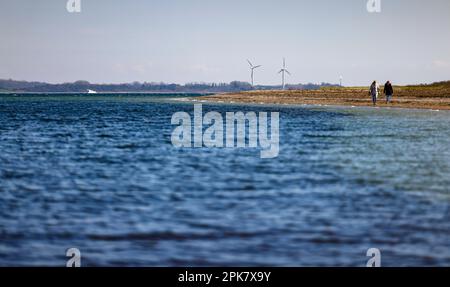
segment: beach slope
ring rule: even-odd
[[[287,91],[272,90],[263,91],[259,90],[236,93],[227,93],[201,97],[202,100],[206,100],[212,102],[270,104],[288,104],[295,105],[299,104],[316,105],[359,106],[372,106],[371,98],[368,92],[368,88],[362,87],[335,87],[333,88],[324,88],[316,90],[285,90]],[[430,85],[410,86],[394,86],[394,95],[392,103],[386,104],[386,100],[384,94],[380,93],[377,105],[383,107],[411,108],[445,110],[450,110],[450,82],[443,82]]]

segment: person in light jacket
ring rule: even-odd
[[[376,81],[374,81],[370,87],[369,92],[369,93],[372,97],[372,101],[374,106],[377,104],[378,90],[378,86]]]

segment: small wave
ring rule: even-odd
[[[88,238],[93,240],[110,241],[117,241],[140,240],[167,241],[177,241],[200,240],[217,240],[227,238],[248,238],[259,237],[272,234],[269,232],[245,232],[227,231],[222,232],[200,233],[187,233],[165,232],[136,233],[118,234],[105,235],[97,234],[92,234],[87,236]]]

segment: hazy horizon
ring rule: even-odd
[[[279,85],[281,80],[277,73],[282,66],[282,58],[286,56],[287,68],[293,75],[287,77],[287,83],[338,83],[340,74],[344,77],[343,84],[347,86],[364,86],[376,79],[381,82],[389,79],[396,84],[417,84],[450,80],[450,0],[421,1],[417,0],[382,0],[382,13],[368,13],[366,9],[367,0],[349,0],[344,3],[330,0],[306,1],[215,1],[193,0],[148,1],[140,0],[126,3],[115,0],[82,0],[82,13],[67,13],[65,0],[5,0],[0,3],[0,36],[3,40],[0,49],[0,78],[7,79],[60,83],[84,80],[94,83],[163,82],[170,83],[250,81],[247,59],[264,66],[255,72],[255,85]]]

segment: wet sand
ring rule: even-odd
[[[206,100],[211,102],[269,104],[296,104],[350,106],[373,106],[371,98],[368,92],[368,88],[356,88],[338,87],[336,88],[325,88],[318,90],[298,90],[276,91],[262,91],[258,90],[238,93],[227,93],[201,97],[201,100]],[[450,110],[450,87],[446,86],[406,86],[402,87],[394,87],[395,93],[390,104],[386,104],[386,98],[384,94],[380,94],[378,98],[377,106],[384,107],[409,108],[444,110]]]

